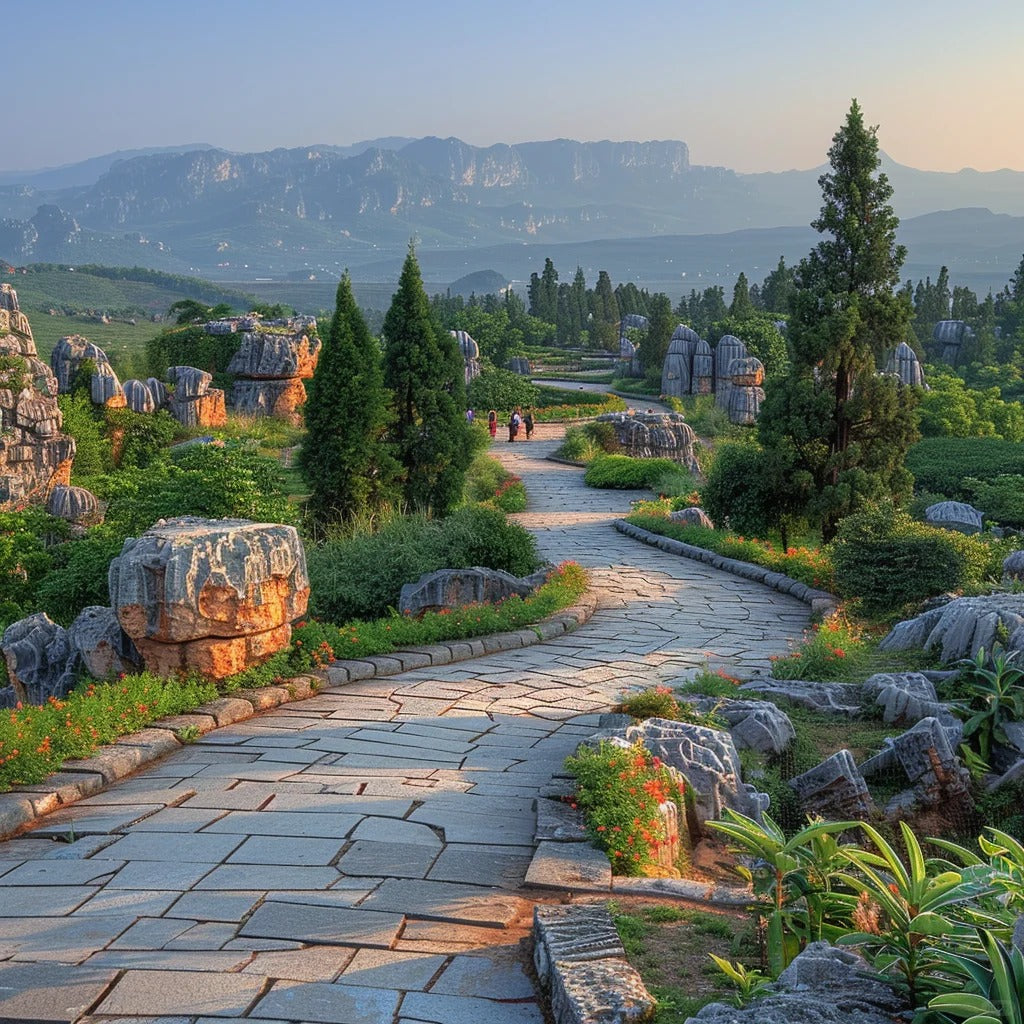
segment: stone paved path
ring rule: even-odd
[[[494,450],[527,481],[531,509],[518,518],[538,535],[542,553],[551,560],[574,559],[591,568],[601,608],[579,631],[522,650],[337,688],[211,734],[127,781],[46,820],[41,828],[0,845],[0,1020],[308,1021],[329,1024],[540,1024],[544,1019],[528,971],[528,934],[533,901],[522,885],[533,847],[535,796],[603,710],[628,686],[669,679],[708,660],[748,675],[807,625],[807,609],[794,599],[631,541],[608,524],[627,509],[630,493],[586,490],[579,470],[542,460],[557,442],[543,427],[532,442],[498,443]]]

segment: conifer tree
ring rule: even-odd
[[[461,500],[464,477],[471,456],[468,424],[465,419],[466,402],[463,361],[456,342],[433,319],[412,244],[398,286],[383,323],[385,384],[392,394],[393,418],[389,436],[392,452],[402,468],[403,497],[411,508],[445,515]]]
[[[304,413],[307,435],[299,454],[298,465],[311,491],[307,506],[317,523],[324,524],[348,520],[364,511],[375,511],[395,499],[397,465],[387,452],[382,437],[388,419],[379,343],[372,337],[354,298],[347,271],[338,285],[335,311],[310,387]]]
[[[892,377],[878,374],[889,351],[906,338],[913,312],[899,288],[905,249],[895,243],[898,220],[889,204],[893,189],[880,172],[876,129],[866,127],[856,99],[829,150],[830,170],[819,179],[823,194],[821,214],[811,225],[826,236],[798,266],[788,331],[791,359],[790,373],[768,383],[758,425],[763,446],[785,454],[790,461],[787,488],[804,498],[809,514],[820,523],[825,541],[833,537],[838,520],[866,502],[907,495],[912,480],[903,464],[906,450],[917,437],[914,409],[918,396]]]

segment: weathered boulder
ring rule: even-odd
[[[235,412],[253,416],[264,416],[293,421],[297,420],[300,410],[307,400],[307,393],[303,381],[298,377],[281,380],[265,380],[239,379],[235,381],[232,390],[232,407]]]
[[[1004,559],[1002,567],[1002,579],[1007,582],[1015,580],[1019,581],[1024,580],[1024,550],[1015,550]]]
[[[170,401],[170,413],[183,425],[191,427],[222,427],[227,423],[225,394],[223,390],[211,387],[212,379],[211,374],[194,367],[177,366],[168,368],[168,376],[175,389]]]
[[[698,507],[693,506],[673,511],[669,515],[669,520],[676,523],[699,526],[707,528],[714,528],[713,522],[704,510]]]
[[[727,370],[727,375],[733,387],[759,387],[763,384],[765,377],[765,369],[761,361],[755,357],[748,355],[741,358],[733,359]]]
[[[529,377],[532,373],[528,358],[523,357],[513,357],[508,361],[507,368],[512,372],[518,375]]]
[[[693,350],[697,335],[690,329],[680,325],[672,336],[663,365],[662,372],[661,395],[680,398],[690,394]],[[686,335],[679,332],[688,332],[693,338],[692,343]]]
[[[92,375],[90,385],[92,403],[111,409],[125,408],[127,403],[122,386],[115,372],[109,365],[99,369]]]
[[[904,385],[911,386],[924,387],[924,377],[920,361],[912,348],[904,341],[897,346],[890,355],[886,363],[885,372],[896,376]]]
[[[103,511],[99,501],[93,493],[85,488],[59,484],[53,488],[48,499],[46,509],[49,514],[79,526],[95,525],[103,521]]]
[[[979,597],[958,598],[895,626],[880,644],[880,650],[940,649],[942,660],[948,662],[976,656],[980,649],[991,651],[996,643],[998,633],[1004,632],[1010,637],[1006,647],[1007,651],[1024,650],[1024,594],[995,593]]]
[[[155,402],[157,409],[165,408],[169,404],[170,398],[170,393],[165,383],[157,378],[151,377],[145,382]]]
[[[58,385],[59,393],[64,394],[69,393],[75,377],[84,362],[88,360],[94,364],[96,372],[102,374],[113,373],[107,355],[104,350],[83,336],[76,334],[59,339],[51,353],[50,366]]]
[[[768,754],[777,755],[786,750],[796,737],[795,729],[786,713],[769,701],[731,699],[697,695],[680,699],[695,706],[697,710],[705,714],[712,713],[727,723],[728,730],[738,750],[749,749]]]
[[[940,361],[955,366],[959,364],[961,353],[965,344],[974,338],[974,334],[970,327],[962,320],[945,320],[937,322],[932,333],[935,351],[935,357]]]
[[[456,340],[463,359],[464,369],[464,378],[467,385],[474,379],[480,375],[481,371],[479,347],[476,341],[465,330],[451,330],[451,334]]]
[[[968,504],[955,501],[944,501],[929,506],[925,511],[925,518],[929,525],[953,530],[970,535],[980,532],[983,528],[983,513]]]
[[[112,608],[103,606],[88,606],[81,611],[67,630],[68,639],[79,663],[90,676],[101,680],[114,678],[122,674],[137,672],[141,669],[142,659],[131,640],[123,630]]]
[[[685,777],[695,792],[697,814],[700,821],[720,818],[724,809],[728,807],[759,820],[768,805],[768,797],[742,782],[740,760],[730,733],[723,730],[657,718],[651,718],[625,729],[624,741],[630,744],[638,742]]]
[[[868,678],[863,686],[866,695],[874,698],[874,702],[883,709],[883,720],[888,724],[913,725],[923,718],[951,715],[945,705],[939,701],[933,683],[921,673],[877,673]]]
[[[862,957],[847,949],[829,946],[827,942],[815,942],[808,945],[780,975],[766,996],[756,999],[742,1009],[722,1003],[707,1004],[695,1016],[688,1019],[687,1024],[891,1024],[902,1017],[908,1006],[902,995],[878,975]]]
[[[917,804],[921,807],[942,807],[947,810],[970,801],[970,775],[955,753],[948,734],[939,719],[931,717],[921,720],[910,729],[894,739],[892,745],[897,762],[903,769],[913,788]]]
[[[270,416],[299,423],[301,407],[305,404],[307,396],[303,381],[312,377],[319,357],[321,345],[319,338],[304,326],[292,326],[292,320],[286,320],[287,329],[266,324],[259,329],[244,329],[239,347],[228,366],[227,372],[237,376],[232,391],[232,407],[238,412],[256,416]]]
[[[820,713],[847,716],[854,716],[861,713],[863,695],[859,687],[843,683],[796,680],[780,680],[768,677],[758,677],[738,687],[742,691],[751,691],[770,697],[781,697]]]
[[[626,413],[608,413],[597,417],[597,422],[609,422],[615,430],[617,439],[625,454],[641,458],[668,458],[696,472],[697,466],[694,446],[696,438],[692,429],[678,413],[644,413],[636,412],[631,415]]]
[[[57,382],[49,368],[39,360],[27,317],[18,308],[17,295],[8,283],[0,285],[0,355],[8,365],[0,371],[0,511],[43,503],[57,484],[69,484],[76,443],[72,438],[61,433],[62,415],[56,401]]]
[[[796,793],[803,811],[809,815],[819,815],[830,820],[867,819],[874,813],[875,808],[866,783],[849,750],[838,751],[810,770],[789,780],[789,785]]]
[[[206,520],[186,517],[160,522],[137,539],[128,539],[108,570],[111,601],[121,626],[141,653],[147,667],[163,675],[191,668],[218,679],[231,675],[261,661],[289,644],[292,621],[305,613],[309,592],[304,551],[294,527],[237,520]]]
[[[691,368],[691,395],[708,395],[712,393],[714,386],[714,374],[715,358],[709,343],[703,339],[698,338],[694,346]]]
[[[45,613],[39,612],[13,623],[6,628],[0,641],[14,697],[12,702],[7,694],[6,702],[9,706],[17,701],[27,704],[43,704],[51,697],[62,698],[73,685],[75,680],[72,665],[72,649],[67,630],[51,620]]]
[[[417,616],[425,612],[458,607],[476,603],[497,603],[513,595],[525,597],[534,592],[546,579],[546,571],[527,578],[519,578],[503,571],[479,567],[460,569],[442,569],[421,575],[417,581],[403,585],[399,598],[400,614]]]
[[[739,426],[752,426],[756,424],[761,405],[764,399],[764,390],[760,387],[740,386],[733,384],[729,387],[727,408],[730,423]]]
[[[140,380],[130,379],[123,383],[123,391],[127,408],[136,414],[151,414],[157,410],[157,403],[148,384]]]
[[[729,406],[729,395],[732,383],[729,373],[729,368],[733,361],[746,358],[748,354],[744,341],[735,336],[727,334],[720,338],[714,352],[714,383],[716,398],[716,404],[727,410]]]

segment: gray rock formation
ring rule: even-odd
[[[241,342],[226,371],[236,376],[232,392],[232,406],[238,412],[255,416],[271,416],[299,423],[301,409],[307,397],[303,381],[313,377],[321,346],[320,340],[309,327],[307,317],[300,324],[290,319],[281,322],[273,321],[253,327],[242,328],[240,320]]]
[[[652,718],[626,728],[624,741],[630,744],[638,742],[687,779],[695,792],[698,818],[703,821],[720,818],[727,806],[753,819],[759,819],[768,805],[768,797],[742,782],[740,762],[736,747],[729,733],[719,729],[656,718]]]
[[[532,373],[528,358],[523,357],[513,357],[508,361],[507,368],[512,372],[522,376],[529,377]]]
[[[676,329],[669,344],[662,370],[661,395],[680,398],[691,394],[691,380],[693,348],[698,336],[689,329],[681,326]],[[681,330],[693,335],[693,344],[684,336],[679,335]]]
[[[714,528],[713,522],[703,509],[692,506],[674,511],[669,514],[669,521],[677,523],[699,526],[707,528]]]
[[[41,705],[51,697],[61,698],[71,689],[75,680],[71,665],[72,649],[67,630],[55,623],[44,613],[40,612],[11,624],[4,632],[0,643],[6,663],[11,686],[0,692],[0,702],[10,706],[19,701],[27,705]]]
[[[175,388],[169,403],[170,413],[183,425],[191,427],[214,427],[226,425],[226,406],[224,390],[211,387],[212,375],[195,367],[175,366],[168,369],[168,378]]]
[[[417,616],[425,612],[458,607],[476,603],[496,603],[514,595],[525,597],[534,592],[546,579],[546,571],[527,578],[519,578],[502,571],[479,567],[460,569],[444,569],[424,574],[416,582],[406,584],[402,587],[399,598],[400,614]]]
[[[681,701],[694,705],[699,712],[706,714],[712,713],[726,723],[737,750],[749,749],[768,754],[776,755],[786,751],[796,736],[795,729],[786,713],[769,701],[749,700],[740,700],[712,697],[680,697]]]
[[[66,394],[70,392],[72,383],[82,365],[88,359],[94,363],[96,371],[101,374],[114,374],[104,350],[83,336],[76,334],[60,338],[51,352],[50,365],[58,386],[59,393]]]
[[[742,1009],[720,1003],[712,1003],[703,1007],[687,1024],[890,1024],[902,1018],[909,1007],[897,990],[882,980],[862,957],[847,949],[829,946],[826,942],[816,942],[808,945],[780,975],[769,994],[752,1002]]]
[[[449,333],[455,338],[460,350],[463,359],[464,369],[464,380],[467,385],[481,373],[479,346],[475,340],[464,330],[453,330]]]
[[[892,746],[897,761],[904,771],[913,789],[916,805],[920,807],[942,807],[946,810],[970,803],[970,775],[955,753],[948,734],[939,719],[931,717],[921,720],[912,728],[894,739]]]
[[[944,501],[929,506],[925,511],[926,522],[930,525],[953,530],[969,535],[979,533],[983,528],[983,513],[968,504],[954,501]]]
[[[714,385],[717,404],[728,411],[732,384],[729,372],[729,368],[734,360],[747,358],[748,353],[745,345],[742,340],[735,336],[727,334],[721,337],[714,351]]]
[[[121,383],[112,368],[108,365],[97,370],[91,377],[90,386],[91,400],[93,404],[113,409],[126,407],[126,399]]]
[[[885,372],[896,376],[904,385],[911,386],[924,387],[925,383],[920,361],[912,348],[905,341],[900,343],[890,355],[886,363]]]
[[[61,433],[62,415],[56,401],[58,382],[48,367],[39,360],[27,317],[19,310],[16,292],[6,282],[0,285],[0,355],[8,365],[0,373],[0,511],[44,503],[56,484],[68,484],[75,447],[74,439]]]
[[[146,383],[158,410],[164,408],[169,404],[170,396],[167,386],[164,382],[154,377],[147,378]]]
[[[877,673],[868,678],[863,685],[864,692],[883,710],[883,721],[889,724],[910,726],[927,717],[942,717],[952,715],[944,704],[938,700],[933,683],[921,673]]]
[[[768,677],[758,677],[738,687],[742,691],[754,692],[770,698],[784,698],[809,709],[826,714],[848,716],[855,716],[861,714],[863,696],[859,687],[843,683],[796,680],[779,680]]]
[[[142,665],[142,659],[130,638],[123,631],[112,608],[103,606],[89,606],[83,609],[68,628],[67,636],[79,664],[90,677],[104,680],[139,671]]]
[[[123,383],[123,391],[127,408],[136,414],[151,414],[157,410],[157,403],[147,383],[136,379],[129,379]]]
[[[803,811],[809,815],[819,815],[830,820],[861,819],[869,818],[874,812],[875,808],[866,783],[849,750],[838,751],[809,771],[789,780],[789,785],[796,793]]]
[[[1002,577],[1005,582],[1024,580],[1024,550],[1015,550],[1004,559],[1002,567]]]
[[[731,360],[726,371],[727,389],[727,398],[722,401],[727,410],[731,424],[742,426],[753,426],[756,422],[764,395],[762,387],[765,375],[764,366],[757,358],[748,355]]]
[[[291,635],[291,622],[305,613],[309,592],[304,551],[295,528],[277,524],[261,524],[240,520],[206,520],[189,517],[160,522],[137,539],[128,539],[108,570],[111,601],[121,626],[139,650],[148,668],[162,675],[193,669],[216,679],[237,673],[287,646]]]
[[[85,488],[59,484],[53,488],[47,501],[46,509],[49,514],[79,526],[89,526],[103,522],[103,512],[99,501],[93,493]]]
[[[679,413],[643,413],[637,412],[631,415],[626,413],[608,413],[597,417],[597,422],[609,422],[615,430],[616,437],[625,454],[642,458],[667,458],[679,463],[692,471],[698,471],[694,447],[696,438],[692,429]]]
[[[898,623],[881,642],[880,649],[885,651],[921,648],[927,650],[940,649],[942,660],[947,663],[967,657],[975,657],[980,649],[991,651],[997,642],[997,630],[1008,635],[1007,651],[1024,650],[1024,594],[995,593],[979,597],[958,598],[909,620]]]
[[[932,335],[936,350],[935,355],[939,361],[955,366],[959,365],[962,350],[965,344],[971,341],[974,336],[973,332],[963,320],[946,320],[936,323]]]
[[[715,358],[710,345],[703,339],[698,339],[694,346],[691,368],[691,394],[696,396],[712,394],[714,387],[714,374]]]

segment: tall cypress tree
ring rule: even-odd
[[[311,492],[307,507],[319,524],[349,520],[360,512],[377,510],[397,497],[396,478],[398,467],[385,448],[382,437],[388,419],[380,346],[370,332],[354,298],[347,271],[338,285],[335,312],[311,382],[304,415],[307,433],[297,461]]]
[[[768,383],[758,425],[763,446],[785,453],[791,461],[788,488],[803,495],[809,513],[821,523],[824,540],[833,537],[838,519],[865,503],[887,496],[899,498],[907,494],[912,481],[904,466],[905,451],[917,436],[915,417],[916,392],[877,372],[889,351],[906,339],[913,312],[899,288],[905,249],[895,243],[898,220],[889,204],[893,189],[880,172],[876,129],[866,127],[856,99],[829,150],[831,170],[819,179],[824,199],[819,218],[811,226],[826,236],[798,266],[788,331],[791,359],[791,373]]]
[[[385,383],[391,393],[394,415],[390,436],[392,452],[402,467],[402,490],[409,507],[444,515],[461,500],[465,473],[470,459],[469,429],[465,419],[466,400],[463,362],[457,343],[433,319],[412,244],[396,292],[383,322]]]

